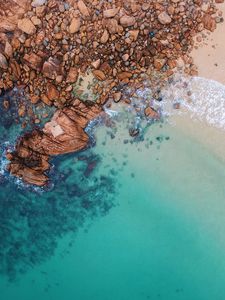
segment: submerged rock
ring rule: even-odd
[[[102,110],[98,105],[89,106],[76,99],[72,103],[70,107],[66,107],[61,110],[56,111],[51,121],[45,124],[43,130],[35,130],[27,134],[20,138],[16,146],[15,152],[11,153],[8,153],[7,157],[10,161],[8,169],[12,175],[22,178],[26,182],[33,185],[42,186],[47,184],[48,178],[45,172],[50,168],[49,157],[78,151],[87,147],[90,138],[84,130],[90,120],[99,115]]]
[[[140,132],[138,128],[131,128],[130,130],[129,128],[129,133],[131,137],[135,137],[139,135]]]

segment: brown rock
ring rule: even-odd
[[[35,170],[34,168],[30,168],[28,164],[28,166],[23,166],[23,164],[19,162],[14,161],[10,163],[9,170],[11,174],[20,178],[22,178],[23,181],[30,184],[38,186],[42,186],[46,185],[48,181],[48,177],[40,172],[39,170]],[[33,163],[40,163],[42,158],[38,159]]]
[[[132,77],[132,73],[130,72],[122,72],[118,74],[117,75],[117,76],[120,80],[129,79]]]
[[[101,37],[100,42],[104,44],[107,43],[107,42],[109,38],[109,34],[107,30],[104,30],[103,35]]]
[[[30,95],[29,98],[31,102],[31,103],[35,104],[38,103],[38,102],[40,98],[39,96],[35,95]]]
[[[31,68],[35,70],[40,71],[42,66],[42,58],[34,53],[30,53],[32,54],[26,54],[24,55],[24,59],[27,65],[31,67]]]
[[[56,80],[55,78],[56,83],[61,83],[63,80],[63,76],[61,75],[56,76]]]
[[[29,0],[8,0],[6,1],[1,1],[0,18],[0,32],[11,32],[15,30],[17,26],[18,21],[24,14],[27,10],[29,6],[30,2]]]
[[[116,102],[116,103],[120,101],[121,99],[122,93],[120,92],[118,92],[113,95],[114,102]]]
[[[161,12],[158,16],[158,19],[160,23],[164,25],[169,24],[170,24],[172,20],[170,16],[164,11],[165,12]]]
[[[8,100],[4,100],[3,102],[3,106],[5,110],[8,110],[10,106],[10,104]]]
[[[78,8],[83,16],[85,17],[89,17],[90,15],[89,11],[85,3],[83,2],[85,1],[79,0],[77,4],[78,6]]]
[[[14,79],[18,80],[20,78],[21,74],[21,70],[20,66],[16,60],[15,59],[11,59],[10,62],[10,67],[12,71],[12,76],[13,74]]]
[[[131,30],[129,31],[130,37],[133,41],[135,41],[137,40],[139,34],[139,30]]]
[[[120,24],[124,27],[129,27],[134,25],[136,20],[135,19],[133,16],[129,16],[125,15],[121,17],[120,20]]]
[[[1,68],[6,70],[8,67],[8,63],[5,56],[1,53],[0,54],[0,68]]]
[[[205,30],[206,29],[212,32],[216,29],[216,22],[215,20],[211,15],[208,14],[204,15],[204,16],[202,20]]]
[[[115,17],[118,12],[118,8],[111,8],[113,9],[108,9],[103,11],[103,16],[106,18],[110,18]]]
[[[98,69],[100,65],[101,61],[99,58],[98,60],[97,60],[93,62],[92,63],[91,65],[96,69]]]
[[[45,6],[39,6],[41,7],[36,7],[35,12],[36,10],[36,14],[39,18],[43,18],[46,13],[47,9],[47,7]]]
[[[80,29],[81,23],[80,18],[73,18],[69,27],[69,32],[72,34],[77,33]]]
[[[164,59],[159,59],[155,58],[154,61],[154,66],[156,69],[157,70],[161,70],[162,68],[165,64],[166,60]]]
[[[8,41],[6,41],[5,46],[5,50],[4,51],[6,55],[8,58],[12,57],[13,53],[13,49],[11,45]]]
[[[39,31],[41,32],[38,32],[36,38],[36,42],[37,44],[41,44],[43,41],[45,37],[45,33],[43,31]]]
[[[94,69],[93,74],[98,80],[102,81],[106,79],[106,77],[103,71],[99,70],[95,70]]]
[[[18,113],[19,117],[24,117],[26,112],[26,108],[25,105],[21,105],[18,110]]]
[[[52,106],[52,102],[50,100],[47,96],[48,95],[42,94],[41,97],[41,101],[48,106]]]
[[[30,19],[26,18],[19,20],[18,23],[18,28],[22,31],[28,34],[29,35],[31,35],[35,33],[36,31],[36,29],[34,25],[31,21]]]
[[[115,34],[120,32],[120,26],[118,25],[118,21],[115,19],[110,19],[107,21],[107,25],[106,25],[108,30],[111,34]]]
[[[77,68],[73,67],[71,67],[67,76],[66,82],[71,83],[75,83],[77,80],[78,76],[78,72]]]
[[[128,61],[129,57],[129,54],[125,53],[127,54],[122,55],[123,62],[124,60],[125,62]]]
[[[50,101],[53,101],[58,99],[59,97],[59,92],[55,86],[53,84],[49,83],[47,86],[47,96]]]
[[[36,26],[40,26],[42,23],[41,18],[40,20],[37,16],[33,16],[31,19],[32,23]]]
[[[160,117],[158,112],[156,111],[151,107],[146,107],[144,112],[146,117],[153,119],[159,119],[159,117]]]
[[[111,75],[112,73],[112,69],[110,65],[108,64],[110,63],[105,62],[103,63],[102,63],[99,69],[102,71],[103,71],[104,74]]]
[[[31,6],[37,8],[35,7],[39,7],[43,5],[48,1],[46,0],[34,0],[33,2],[32,0]]]
[[[181,106],[179,102],[175,102],[173,105],[173,108],[176,109],[180,109]]]
[[[42,72],[44,76],[48,78],[53,79],[58,75],[60,75],[60,62],[55,58],[50,57],[43,65]]]

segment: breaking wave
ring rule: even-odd
[[[162,91],[163,99],[164,99],[162,104],[163,108],[164,114],[169,116],[176,114],[188,114],[192,118],[204,122],[217,128],[224,129],[225,131],[225,86],[217,81],[207,79],[200,77],[194,77],[190,78],[180,77]],[[174,109],[174,104],[178,103],[181,109]]]

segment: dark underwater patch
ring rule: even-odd
[[[99,157],[88,151],[86,154],[70,155],[65,159],[57,160],[55,168],[52,172],[57,173],[61,172],[61,176],[56,176],[52,190],[36,193],[33,191],[16,187],[14,183],[7,181],[4,186],[0,185],[0,275],[6,276],[11,280],[18,278],[19,274],[26,273],[30,269],[44,262],[54,255],[59,239],[69,233],[75,234],[78,230],[88,224],[94,219],[106,215],[114,205],[114,197],[116,190],[116,182],[112,173],[108,176],[96,175],[95,168],[101,161]],[[73,163],[77,163],[82,164],[80,168],[72,167]]]

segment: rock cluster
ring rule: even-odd
[[[14,32],[12,31],[16,30],[19,19],[23,16],[28,9],[29,7],[29,1],[27,0],[8,0],[6,1],[0,1],[1,8],[0,13],[0,32],[6,32],[4,33],[10,32]]]
[[[216,5],[213,0],[204,1],[200,0],[174,1],[175,0],[159,1],[135,0],[106,1],[68,0],[67,3],[57,0],[14,1],[10,0],[7,6],[8,0],[1,8],[1,14],[5,15],[0,24],[1,43],[0,48],[0,89],[9,89],[15,84],[25,86],[31,100],[42,101],[46,104],[62,107],[71,100],[73,85],[76,81],[78,72],[84,71],[90,66],[94,71],[94,75],[100,80],[111,80],[116,85],[136,82],[141,79],[141,74],[146,73],[151,67],[162,73],[166,78],[174,73],[177,66],[177,59],[181,58],[185,63],[185,72],[196,75],[196,69],[189,54],[193,44],[193,36],[205,29],[212,31],[216,28]],[[102,105],[106,100],[111,88],[107,88],[104,96],[99,101]],[[57,93],[48,94],[47,89],[50,85],[52,90],[57,90]],[[10,7],[11,13],[5,13]],[[76,74],[70,76],[71,72]]]

